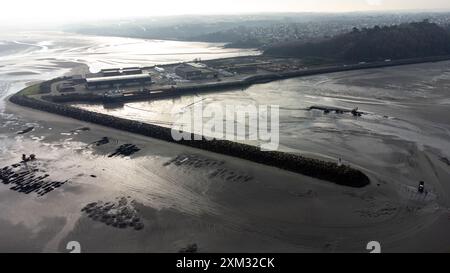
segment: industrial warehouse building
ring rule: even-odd
[[[118,87],[136,86],[140,85],[145,86],[143,85],[148,85],[152,83],[151,76],[148,74],[134,74],[130,75],[122,75],[116,76],[102,77],[86,78],[87,89],[104,89]]]
[[[188,64],[184,64],[180,65],[175,68],[175,73],[179,76],[187,80],[195,80],[210,79],[216,77],[217,77],[217,73],[214,72],[204,66],[205,65],[197,64],[190,63]]]

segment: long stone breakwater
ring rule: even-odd
[[[175,141],[172,136],[171,129],[159,126],[121,118],[76,108],[72,106],[50,102],[29,97],[19,93],[10,98],[11,102],[23,106],[64,116],[113,128],[130,132],[165,141],[179,144],[212,152],[239,158],[266,165],[271,166],[345,186],[360,188],[370,184],[370,179],[361,171],[349,166],[340,166],[336,163],[307,158],[296,154],[287,153],[276,151],[262,151],[258,147],[225,140],[206,140],[203,136],[201,140],[187,140]],[[193,134],[191,139],[198,139]]]

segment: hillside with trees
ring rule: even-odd
[[[293,57],[314,57],[350,61],[372,61],[390,59],[400,59],[425,57],[446,55],[450,55],[450,31],[426,20],[425,21],[389,26],[358,29],[354,27],[351,32],[339,35],[332,38],[313,43],[294,42],[281,44],[269,48],[263,53],[267,55]]]

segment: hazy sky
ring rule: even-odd
[[[219,14],[265,12],[296,12],[309,11],[330,12],[376,10],[423,9],[441,9],[450,10],[450,0],[119,0],[11,0],[1,2],[1,8],[0,24],[7,24],[50,22],[68,22],[97,19],[107,19],[121,17],[190,14]]]

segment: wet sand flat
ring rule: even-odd
[[[6,229],[11,228],[15,225],[28,225],[33,232],[54,226],[50,219],[55,215],[61,215],[61,230],[54,231],[52,239],[45,244],[44,251],[64,251],[65,242],[76,240],[82,243],[86,251],[176,252],[187,245],[195,243],[199,246],[199,251],[286,251],[290,252],[305,251],[321,252],[334,251],[349,251],[362,252],[361,246],[372,237],[382,238],[386,250],[417,251],[421,249],[402,249],[402,238],[412,239],[422,228],[426,231],[438,221],[446,217],[446,210],[439,205],[438,190],[425,198],[417,195],[415,188],[384,181],[373,175],[374,184],[364,189],[354,189],[331,185],[324,182],[256,164],[150,139],[42,113],[39,123],[44,126],[32,135],[14,140],[23,146],[15,149],[7,146],[11,160],[1,162],[13,164],[15,154],[22,150],[32,151],[48,163],[47,172],[55,178],[62,177],[69,180],[68,184],[40,199],[33,196],[21,195],[2,187],[0,195],[9,208],[3,213],[12,216]],[[136,208],[145,228],[140,231],[116,228],[90,218],[80,211],[91,202],[110,202],[123,197],[130,197],[136,204]],[[217,169],[213,166],[166,165],[169,161],[187,153],[211,162],[224,162],[222,166],[237,173],[241,172],[251,175],[253,179],[246,182],[238,182],[218,177],[211,179],[209,175]],[[108,158],[107,154],[122,143],[133,143],[142,149],[130,157]],[[106,135],[113,139],[112,143],[93,148],[87,145]],[[440,237],[432,249],[443,251],[446,246]],[[87,126],[92,129],[67,136],[72,129]],[[15,106],[7,106],[11,111],[32,112]],[[438,169],[440,175],[448,175],[444,169]],[[54,127],[49,134],[48,124]],[[34,216],[34,222],[29,218],[31,212]],[[39,140],[32,140],[37,135],[41,135]]]

